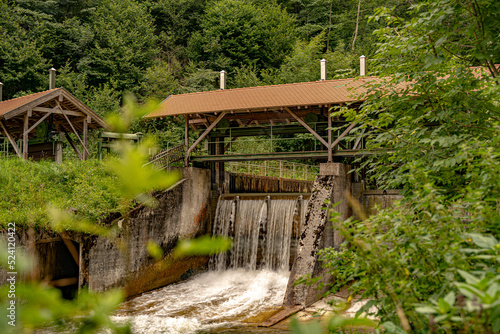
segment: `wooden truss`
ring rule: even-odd
[[[355,127],[357,123],[353,122],[337,137],[333,139],[332,126],[332,118],[329,114],[330,106],[298,106],[293,108],[284,106],[278,110],[272,110],[237,112],[226,111],[210,114],[195,114],[185,115],[185,165],[187,166],[190,160],[189,156],[193,151],[211,132],[216,132],[210,136],[217,137],[221,134],[214,130],[224,118],[232,126],[236,127],[234,131],[236,138],[241,132],[241,136],[261,135],[266,133],[266,129],[262,125],[280,126],[279,123],[284,124],[283,128],[290,128],[289,134],[295,128],[291,123],[299,123],[301,127],[311,134],[325,147],[327,151],[309,152],[304,152],[304,158],[327,158],[328,162],[332,162],[334,157],[340,157],[345,150],[347,157],[359,156],[361,153],[357,151],[361,145],[361,141],[364,135],[364,130],[358,138],[352,149],[348,150],[341,142]],[[329,125],[322,129],[328,133],[328,140],[326,140],[305,121],[305,116],[312,113],[327,119]],[[216,144],[217,148],[208,156],[198,157],[193,157],[192,161],[230,161],[231,157],[222,156],[227,148]],[[297,154],[269,154],[255,155],[255,160],[284,159],[289,158]],[[206,127],[196,141],[190,146],[188,141],[190,128],[201,130]],[[235,159],[252,160],[251,154],[244,157],[234,157]],[[336,146],[344,148],[334,154]],[[337,124],[341,120],[335,119]],[[340,123],[345,124],[345,120]]]
[[[28,159],[28,153],[29,137],[35,137],[34,130],[44,121],[50,118],[55,127],[55,129],[59,134],[59,140],[56,146],[56,161],[62,162],[62,140],[65,138],[81,160],[85,160],[89,157],[88,142],[88,133],[89,129],[103,128],[108,129],[109,127],[105,121],[63,88],[48,91],[48,93],[39,97],[3,114],[3,119],[0,118],[0,129],[9,141],[17,155],[21,158]],[[74,134],[80,147],[73,141],[69,135],[70,133]],[[17,146],[16,139],[22,139],[22,147]]]

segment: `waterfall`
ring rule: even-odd
[[[286,199],[273,199],[269,196],[265,199],[242,199],[237,196],[232,199],[219,198],[214,221],[213,234],[219,236],[229,237],[233,239],[233,248],[229,252],[216,255],[211,259],[210,270],[219,270],[243,268],[248,270],[263,269],[278,271],[289,270],[292,242],[294,247],[300,231],[300,225],[305,215],[303,207],[307,207],[307,201],[302,199],[303,196]]]
[[[246,196],[220,197],[217,206],[213,228],[214,235],[232,238],[233,246],[230,251],[213,256],[210,261],[210,270],[187,280],[158,289],[133,298],[124,303],[122,309],[115,314],[114,320],[120,322],[130,321],[133,333],[184,333],[188,334],[205,333],[226,333],[225,328],[230,329],[230,333],[249,332],[241,323],[259,323],[262,316],[267,317],[280,309],[284,298],[289,276],[289,265],[300,234],[301,224],[304,220],[307,203],[302,196],[281,196],[274,197],[268,196]],[[264,333],[255,328],[255,333]],[[134,309],[132,315],[127,311]]]

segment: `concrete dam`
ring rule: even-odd
[[[224,194],[213,186],[210,170],[197,168],[182,168],[183,177],[174,188],[155,194],[160,206],[156,208],[138,206],[131,212],[128,254],[124,255],[111,240],[101,237],[68,232],[66,236],[77,250],[78,261],[70,255],[62,237],[52,232],[37,233],[34,241],[39,260],[39,279],[51,280],[71,278],[75,290],[86,288],[96,291],[103,291],[115,287],[123,287],[130,298],[115,316],[118,321],[132,319],[134,333],[144,333],[160,331],[193,333],[248,323],[269,326],[316,301],[323,291],[317,290],[314,286],[294,285],[295,280],[309,273],[313,277],[322,277],[327,284],[329,277],[323,270],[316,254],[322,247],[338,247],[343,239],[328,223],[328,206],[324,200],[341,203],[335,207],[343,220],[351,215],[345,196],[345,191],[368,205],[375,203],[388,205],[399,196],[393,192],[365,191],[362,184],[354,181],[347,165],[332,163],[323,165],[314,182],[235,174],[227,175]],[[228,237],[234,241],[230,251],[210,257],[190,257],[175,262],[167,268],[161,268],[148,254],[145,246],[150,239],[163,248],[167,257],[180,239],[192,238],[207,234]],[[26,233],[20,232],[19,243],[27,245],[30,241]]]

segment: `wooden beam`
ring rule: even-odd
[[[63,241],[70,252],[73,258],[77,265],[78,267],[79,265],[79,257],[78,252],[76,248],[69,237],[65,231],[62,231],[60,234]]]
[[[184,147],[185,147],[184,150],[187,154],[189,147],[189,125],[190,119],[189,115],[186,114],[185,117],[185,130]],[[187,167],[187,159],[185,159],[185,163],[186,163],[185,167]]]
[[[60,105],[58,101],[57,104],[58,108],[62,111],[62,113],[69,124],[73,132],[77,137],[77,138],[82,146],[83,146],[84,150],[90,155],[87,148],[84,144],[82,140],[78,134],[72,123],[69,119],[65,112]]]
[[[24,118],[23,135],[23,157],[24,159],[28,159],[28,132],[27,132],[29,125],[29,113],[27,112]]]
[[[332,144],[332,149],[350,132],[357,124],[357,122],[354,122],[345,130],[344,131]]]
[[[215,127],[222,118],[226,115],[227,111],[223,111],[217,118],[201,135],[190,148],[186,151],[185,159],[185,163],[186,167],[189,161],[189,156],[192,151]]]
[[[83,144],[85,148],[87,148],[88,144],[88,121],[86,117],[83,122]],[[88,151],[89,150],[85,149],[83,153],[83,160],[87,160],[88,156]],[[69,139],[69,136],[68,137]]]
[[[56,280],[50,281],[49,284],[50,285],[54,287],[64,287],[66,286],[78,284],[78,277],[73,277],[71,278],[64,278]]]
[[[203,118],[200,118],[196,119],[191,119],[189,120],[189,124],[204,124],[208,123],[207,119]],[[189,117],[188,115],[187,117]]]
[[[50,112],[46,114],[41,118],[33,125],[27,130],[27,133],[29,133],[34,129],[42,122],[53,113]]]
[[[74,150],[78,156],[80,160],[84,160],[84,157],[71,138],[68,134],[66,134],[66,138],[68,142]],[[85,155],[85,150],[84,153]]]
[[[285,110],[294,118],[305,128],[315,137],[324,145],[328,148],[326,149],[330,149],[330,147],[328,143],[308,125],[299,117],[287,107],[285,107]]]
[[[57,114],[63,114],[63,112],[54,108],[36,107],[32,109],[32,111],[41,112],[49,112]],[[67,110],[64,110],[65,113],[70,116],[76,116],[83,117],[87,116],[83,113],[74,111]]]
[[[333,162],[332,149],[332,120],[330,115],[328,115],[328,126],[327,130],[328,134],[328,144],[327,148],[328,152],[328,162]]]
[[[361,141],[365,132],[366,128],[364,128],[361,133],[352,149],[354,150],[357,149],[357,148]]]
[[[0,121],[0,126],[1,126],[4,133],[13,147],[15,151],[19,158],[22,158],[22,155],[17,145],[17,144],[13,138],[7,130],[1,119]]]
[[[59,139],[56,143],[56,158],[55,156],[56,163],[62,163],[63,159],[63,152],[62,141],[64,136],[65,136],[64,132],[59,132]]]

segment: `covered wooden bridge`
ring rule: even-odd
[[[0,134],[7,138],[15,154],[21,158],[27,159],[31,158],[35,160],[44,159],[51,159],[62,162],[62,143],[65,138],[81,160],[86,160],[89,155],[88,144],[88,133],[90,129],[96,129],[100,128],[109,129],[109,125],[99,116],[65,89],[61,88],[54,88],[48,90],[0,102]],[[68,134],[73,133],[76,138],[76,143]]]
[[[332,108],[346,106],[357,109],[363,101],[361,97],[366,91],[365,84],[378,79],[374,77],[363,77],[356,79],[324,80],[311,82],[232,89],[224,89],[224,72],[221,72],[221,90],[169,96],[162,104],[160,109],[146,116],[150,118],[181,116],[185,117],[185,144],[168,151],[176,151],[176,159],[166,151],[159,154],[156,159],[165,159],[164,164],[182,157],[186,166],[191,162],[212,162],[293,159],[316,159],[330,162],[335,160],[367,154],[363,149],[363,131],[356,140],[347,142],[344,138],[356,127],[355,123],[349,124],[343,119],[329,117]],[[227,149],[230,144],[239,138],[249,136],[271,136],[288,135],[309,132],[320,144],[315,150],[305,151],[228,154]],[[209,141],[208,154],[195,154],[195,148],[205,139]],[[201,132],[193,143],[189,142],[189,131]],[[332,128],[342,128],[341,132],[332,130]]]

